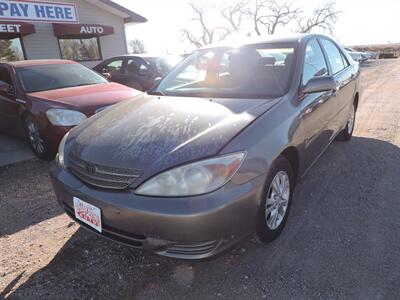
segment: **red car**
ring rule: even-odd
[[[23,135],[27,138],[33,151],[41,159],[53,159],[59,144],[64,135],[73,127],[81,123],[89,117],[111,105],[138,95],[141,92],[119,84],[110,82],[95,72],[78,63],[64,60],[34,60],[30,61],[10,62],[0,64],[0,131],[10,134]]]

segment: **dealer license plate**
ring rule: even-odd
[[[90,226],[96,230],[101,233],[102,232],[101,215],[101,210],[97,207],[90,204],[76,197],[73,197],[74,208],[75,216],[77,219]]]

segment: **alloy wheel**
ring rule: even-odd
[[[347,126],[348,134],[352,135],[351,134],[353,130],[355,118],[355,108],[353,104],[352,106],[349,114]]]
[[[45,147],[44,140],[41,138],[39,130],[37,126],[34,122],[30,121],[27,124],[27,134],[29,141],[34,149],[38,154],[42,154],[44,153]]]
[[[278,228],[281,224],[286,214],[289,202],[290,196],[290,182],[288,174],[284,171],[280,171],[274,177],[268,190],[265,208],[265,213],[266,221],[267,225],[270,230],[274,230]]]

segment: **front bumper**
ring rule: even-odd
[[[121,243],[146,250],[160,255],[185,259],[200,259],[212,256],[230,247],[254,233],[259,205],[261,199],[264,176],[259,177],[241,185],[236,185],[230,182],[220,189],[210,194],[191,197],[163,198],[136,195],[132,190],[118,191],[113,191],[91,187],[83,183],[67,171],[54,163],[51,169],[51,178],[58,201],[62,207],[71,218],[75,219],[73,207],[73,197],[77,197],[99,208],[101,212],[103,230],[101,235]],[[84,227],[91,230],[88,226],[77,221]]]

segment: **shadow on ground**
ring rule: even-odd
[[[348,143],[334,143],[321,158],[310,172],[298,185],[289,222],[279,239],[268,245],[258,245],[251,241],[245,243],[217,258],[202,262],[186,262],[154,256],[101,239],[81,229],[75,233],[47,266],[34,274],[11,295],[9,299],[148,299],[190,298],[195,299],[222,298],[321,299],[382,299],[396,299],[400,293],[398,267],[400,263],[400,224],[398,220],[400,213],[399,199],[400,149],[392,144],[374,139],[355,137]]]
[[[0,168],[9,165],[16,163],[33,159],[35,157],[28,144],[25,140],[10,136],[0,133]]]
[[[49,166],[49,162],[40,161],[35,159],[27,162],[20,163],[5,167],[0,167],[0,237],[6,235],[10,235],[38,223],[56,216],[62,214],[62,210],[57,205],[48,174]]]

